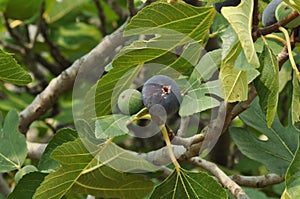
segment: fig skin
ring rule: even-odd
[[[154,105],[159,105],[163,107],[167,116],[171,115],[177,112],[179,108],[182,101],[182,98],[180,90],[176,82],[171,78],[167,76],[163,75],[155,75],[146,81],[143,87],[142,92],[142,97],[144,105],[150,110],[152,108],[157,109],[158,107]],[[155,111],[150,111],[150,113],[153,112],[153,115]],[[160,111],[157,112],[161,112],[161,109]]]
[[[275,14],[277,7],[282,1],[283,0],[274,0],[270,2],[266,7],[263,12],[262,17],[262,24],[265,26],[269,26],[277,22],[277,20]]]
[[[118,106],[120,110],[123,114],[130,115],[132,115],[138,112],[143,107],[142,96],[141,92],[135,89],[126,89],[119,95],[118,102]]]

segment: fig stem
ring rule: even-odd
[[[171,144],[168,133],[167,129],[165,124],[161,125],[160,128],[161,130],[165,141],[169,152],[169,154],[173,164],[174,165],[176,170],[179,175],[180,173],[180,167],[181,169],[180,165],[177,160],[174,154]]]
[[[289,36],[288,32],[285,28],[281,27],[279,27],[279,29],[285,36],[287,42],[286,46],[287,45],[288,52],[290,60],[292,67],[295,72],[296,76],[298,76],[298,80],[299,78],[300,73],[297,67],[293,57],[291,45]]]
[[[285,40],[282,38],[276,35],[272,34],[267,34],[269,35],[262,36],[269,39],[273,39],[278,41],[285,45],[286,45],[286,40]]]

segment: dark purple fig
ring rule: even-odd
[[[167,115],[171,115],[178,111],[181,101],[182,103],[182,98],[180,90],[177,84],[174,80],[167,76],[161,75],[155,75],[146,81],[143,87],[142,92],[142,97],[144,105],[150,110],[151,108],[153,109],[158,109],[156,108],[158,107],[154,105],[159,105],[163,107]],[[153,112],[153,110],[150,111]]]

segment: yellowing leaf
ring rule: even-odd
[[[254,45],[252,38],[252,15],[253,11],[254,1],[244,0],[242,0],[240,4],[238,6],[234,7],[224,7],[221,11],[224,16],[229,22],[237,34],[243,48],[246,57],[248,62],[252,65],[257,67],[259,66],[259,62]]]
[[[221,65],[220,74],[220,78],[222,82],[224,90],[225,96],[225,100],[228,102],[244,101],[247,99],[248,91],[248,84],[247,71],[241,71],[243,70],[238,71],[234,69],[234,64],[236,60],[242,49],[239,41],[238,40],[224,59]]]

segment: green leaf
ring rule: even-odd
[[[36,190],[42,182],[47,174],[45,173],[36,172],[32,172],[26,175],[22,178],[14,189],[12,193],[8,196],[8,199],[20,199],[18,198],[27,199],[32,199],[32,197],[34,194]]]
[[[254,80],[254,84],[257,91],[259,97],[259,101],[261,108],[266,116],[267,123],[269,128],[271,126],[276,114],[277,110],[278,101],[279,93],[279,68],[277,59],[273,52],[269,47],[267,44],[266,44],[259,58],[260,60],[260,66],[258,69],[260,73],[260,76]]]
[[[300,129],[300,108],[299,110],[300,104],[300,83],[294,71],[293,80],[293,89],[292,102],[291,106],[292,112],[292,121],[293,125],[297,126],[298,129]]]
[[[74,141],[65,143],[54,150],[52,154],[52,158],[61,163],[61,167],[56,171],[48,175],[43,182],[32,198],[36,199],[60,198],[67,194],[80,193],[93,195],[97,197],[110,198],[142,198],[152,190],[154,184],[150,181],[146,181],[142,176],[136,174],[124,173],[107,166],[107,163],[111,163],[120,154],[113,156],[106,154],[109,159],[106,158],[101,155],[106,161],[105,162],[101,162],[96,158],[108,145],[104,145],[100,147],[95,147],[93,154],[89,153],[79,138]]]
[[[8,18],[16,19],[21,20],[25,20],[40,12],[39,11],[40,7],[43,0],[29,0],[31,1],[25,0],[9,0],[7,4],[6,10],[6,14]]]
[[[4,122],[3,129],[2,126],[2,115],[0,112],[0,173],[11,171],[17,169],[21,169],[21,167],[25,160],[27,153],[26,141],[25,136],[18,131],[18,127],[19,119],[18,114],[15,110],[11,110],[7,115]]]
[[[96,128],[95,127],[95,132],[96,138],[108,138],[116,136],[124,135],[129,133],[129,131],[126,124],[130,119],[131,117],[126,115],[118,114],[114,114],[112,115],[108,115],[98,118],[95,124]]]
[[[282,198],[284,199],[287,198],[300,198],[300,169],[299,171],[300,165],[300,149],[299,145],[295,155],[295,156],[292,162],[287,171],[285,178],[286,189],[285,190]]]
[[[55,135],[50,141],[47,146],[39,162],[38,166],[39,170],[50,170],[58,168],[60,165],[58,162],[51,158],[50,157],[51,154],[56,148],[64,143],[71,141],[74,141],[78,136],[77,132],[73,130],[68,128],[64,128],[64,129],[59,130]]]
[[[239,116],[244,123],[261,134],[267,137],[267,140],[262,140],[256,136],[250,131],[244,128],[240,128],[234,127],[230,128],[230,133],[235,143],[244,155],[252,159],[262,163],[271,171],[279,174],[283,174],[285,173],[293,158],[298,145],[298,132],[293,126],[289,120],[289,127],[283,127],[278,118],[279,117],[275,117],[274,121],[270,129],[267,125],[267,122],[265,116],[262,112],[258,103],[258,98],[251,103],[250,108],[241,114]]]
[[[31,77],[16,61],[11,55],[5,52],[0,49],[0,80],[2,80],[15,84],[21,85],[25,85],[31,82],[32,81]]]
[[[256,67],[260,66],[259,65],[259,62],[254,45],[252,38],[252,16],[254,4],[254,1],[242,0],[240,4],[238,6],[234,7],[223,7],[221,11],[224,16],[229,22],[237,34],[243,48],[246,57],[248,62],[252,65]]]
[[[200,84],[199,82],[194,82],[192,83],[193,87],[187,91],[187,95],[184,96],[182,102],[180,106],[179,115],[182,116],[187,116],[191,115],[195,113],[201,112],[205,110],[213,108],[220,105],[220,101],[209,95],[211,95],[212,94],[221,98],[223,98],[222,89],[222,85],[221,87],[220,81],[216,80],[214,81],[208,81],[210,82]]]
[[[67,0],[59,1],[47,0],[46,3],[46,9],[45,16],[48,22],[48,23],[52,23],[60,19],[70,12],[76,8],[78,8],[83,4],[89,2],[89,0]]]
[[[216,199],[218,198],[223,199],[227,198],[227,194],[225,190],[210,176],[203,172],[199,172],[195,173],[181,169],[179,174],[175,169],[173,172],[167,179],[155,188],[151,195],[150,199],[164,198],[165,199],[184,198],[188,198],[192,199],[197,198],[212,198]]]
[[[146,7],[135,16],[133,17],[131,21],[125,29],[124,35],[127,36],[133,35],[148,34],[159,34],[163,35],[167,33],[171,34],[167,37],[171,43],[175,41],[175,38],[172,38],[172,34],[177,35],[183,35],[182,39],[184,40],[190,38],[203,44],[208,38],[208,33],[209,27],[213,20],[216,12],[214,8],[210,7],[195,7],[188,4],[179,2],[179,3],[170,4],[166,2],[157,2]],[[177,40],[178,43],[181,43],[180,40]]]
[[[242,49],[241,48],[240,42],[237,41],[223,60],[220,71],[220,78],[222,82],[225,94],[225,100],[228,102],[245,101],[247,98],[248,92],[247,71],[238,71],[234,69],[234,64],[240,53]]]

